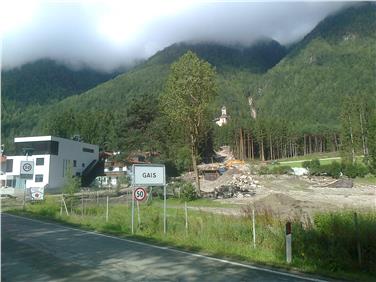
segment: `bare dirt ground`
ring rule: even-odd
[[[255,207],[259,212],[266,211],[285,217],[307,216],[311,217],[314,213],[322,211],[353,210],[371,210],[376,211],[376,185],[354,184],[353,188],[333,188],[327,187],[336,180],[329,177],[316,177],[285,175],[257,175],[251,174],[250,170],[245,167],[240,167],[231,169],[214,181],[202,180],[201,185],[202,191],[209,192],[222,185],[227,185],[235,183],[252,191],[251,195],[244,195],[239,193],[230,198],[215,200],[223,203],[234,204],[239,204],[238,213],[243,211],[245,206]],[[222,209],[217,212],[229,214],[234,214],[234,211],[230,209]]]

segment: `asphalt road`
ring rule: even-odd
[[[15,281],[19,282],[26,281],[155,281],[311,281],[323,281],[315,279],[253,266],[204,256],[153,245],[75,229],[56,224],[5,214],[1,214],[1,241],[2,245],[1,260],[1,281],[6,282]]]

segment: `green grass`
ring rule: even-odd
[[[280,159],[276,160],[279,162],[285,162],[303,160],[309,160],[317,158],[320,159],[329,158],[340,157],[340,156],[339,152],[326,152],[322,153],[317,153],[304,155],[290,158]]]
[[[363,178],[361,178],[359,177],[355,178],[355,183],[369,185],[375,185],[376,188],[376,176],[370,175]]]
[[[219,200],[216,200],[204,198],[201,198],[196,200],[187,202],[187,206],[198,207],[208,207],[229,208],[235,208],[241,206],[237,204],[232,204],[224,203]],[[171,198],[167,200],[167,205],[169,205],[179,207],[184,207],[185,204],[183,200],[172,198]],[[160,203],[158,204],[163,205],[163,200],[161,199],[154,199],[155,204]]]
[[[26,214],[70,224],[86,229],[122,236],[131,237],[159,244],[169,245],[186,250],[205,253],[216,256],[280,267],[321,274],[343,279],[370,281],[375,280],[376,274],[376,264],[374,260],[376,254],[376,213],[364,213],[359,216],[360,240],[364,254],[362,267],[357,264],[357,254],[354,250],[354,242],[356,234],[351,213],[320,214],[315,217],[314,224],[306,223],[304,229],[297,219],[293,224],[293,247],[294,253],[293,262],[290,266],[285,263],[284,250],[284,226],[285,222],[265,211],[259,213],[256,217],[257,249],[252,248],[252,226],[249,208],[244,210],[245,216],[227,216],[195,210],[188,210],[188,230],[185,229],[185,211],[175,200],[169,200],[169,205],[177,204],[167,210],[167,235],[163,235],[163,209],[158,200],[150,204],[140,204],[140,210],[141,224],[137,223],[137,208],[135,216],[136,230],[135,234],[131,236],[131,208],[125,204],[111,204],[109,214],[109,221],[105,222],[105,204],[85,204],[84,216],[81,215],[81,206],[78,201],[69,216],[64,213],[60,216],[60,204],[57,197],[47,197],[44,203],[27,204],[25,211],[19,210],[13,210],[13,212]],[[210,200],[202,200],[195,202],[189,202],[189,206],[204,204],[208,205]]]
[[[302,167],[303,162],[307,160],[318,159],[319,159],[320,163],[320,165],[325,165],[330,164],[334,161],[341,162],[341,157],[340,159],[339,155],[331,154],[334,156],[330,156],[330,152],[325,154],[315,154],[303,156],[295,157],[297,158],[293,159],[278,160],[279,163],[275,165],[285,165],[293,167]],[[356,158],[356,162],[360,163],[364,160],[362,156],[357,156]],[[333,158],[338,158],[336,159],[331,159]]]

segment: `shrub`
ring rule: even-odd
[[[334,178],[338,178],[340,177],[342,172],[342,168],[341,164],[335,161],[334,160],[331,164],[325,165],[321,165],[320,169],[320,173],[321,175],[324,174],[330,176]]]
[[[359,177],[363,177],[369,173],[369,169],[365,166],[361,164],[357,163],[354,164],[350,163],[343,163],[342,166],[343,171],[344,175],[345,175],[351,178]]]
[[[269,168],[266,166],[261,166],[258,172],[259,176],[260,175],[270,174]]]
[[[189,183],[184,183],[181,187],[180,193],[181,195],[181,199],[187,201],[192,201],[197,199],[198,197],[196,190],[196,189],[193,184]]]
[[[289,174],[293,172],[292,168],[290,166],[286,166],[280,165],[282,166],[275,166],[270,169],[270,173],[275,174]]]
[[[318,159],[314,159],[310,161],[304,161],[302,164],[302,166],[308,170],[311,175],[319,175],[321,173],[320,170],[320,161]]]

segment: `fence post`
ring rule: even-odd
[[[256,236],[255,221],[255,211],[253,207],[252,212],[252,219],[253,235],[253,247],[256,248]]]
[[[287,222],[286,225],[286,262],[290,264],[292,260],[292,250],[291,246],[292,240],[291,223],[292,222]]]
[[[185,200],[185,224],[186,234],[188,234],[188,212],[187,207],[187,203]]]
[[[62,215],[63,207],[63,193],[61,196],[61,200],[60,213],[60,217]]]
[[[360,266],[362,264],[361,255],[360,237],[360,235],[358,221],[357,213],[355,211],[354,213],[354,220],[356,235],[357,246],[358,262]]]
[[[65,202],[64,197],[62,197],[62,199],[64,204],[65,210],[67,215],[69,216],[68,210]]]

